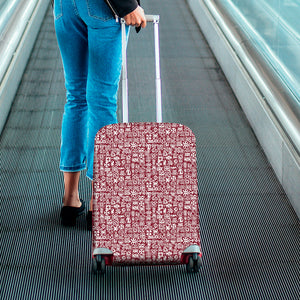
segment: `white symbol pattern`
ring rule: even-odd
[[[113,251],[114,263],[119,264],[135,263],[154,264],[161,263],[168,264],[180,262],[183,251],[190,245],[200,245],[200,233],[199,222],[197,177],[195,137],[191,130],[183,125],[171,123],[125,123],[109,125],[101,129],[98,133],[95,140],[94,176],[93,244],[93,248],[107,248]]]

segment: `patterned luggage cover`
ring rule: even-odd
[[[190,245],[200,245],[196,152],[195,136],[190,129],[180,124],[168,123],[120,123],[106,126],[98,132],[95,141],[94,176],[93,249],[100,248],[109,248],[113,253],[113,264],[180,264],[183,251]]]

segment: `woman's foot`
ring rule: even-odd
[[[68,206],[64,204],[63,208],[62,206],[60,217],[61,215],[62,224],[65,226],[75,226],[77,217],[83,214],[85,210],[85,202],[81,200],[80,199],[80,204],[79,208],[77,205],[76,207],[72,206]]]

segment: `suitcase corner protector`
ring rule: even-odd
[[[96,248],[95,250],[94,248],[93,255],[93,256],[102,255],[113,255],[113,253],[110,249],[106,248]]]
[[[200,255],[201,251],[200,246],[198,245],[190,245],[190,246],[186,248],[183,252],[183,254],[194,253],[199,253]]]

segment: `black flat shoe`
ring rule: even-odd
[[[85,205],[84,201],[80,200],[82,204],[81,207],[79,207],[63,206],[61,210],[61,215],[62,225],[67,226],[75,226],[76,224],[76,218],[84,213],[85,209]]]
[[[92,211],[88,211],[88,213],[86,217],[87,225],[87,227],[88,231],[92,231]]]

